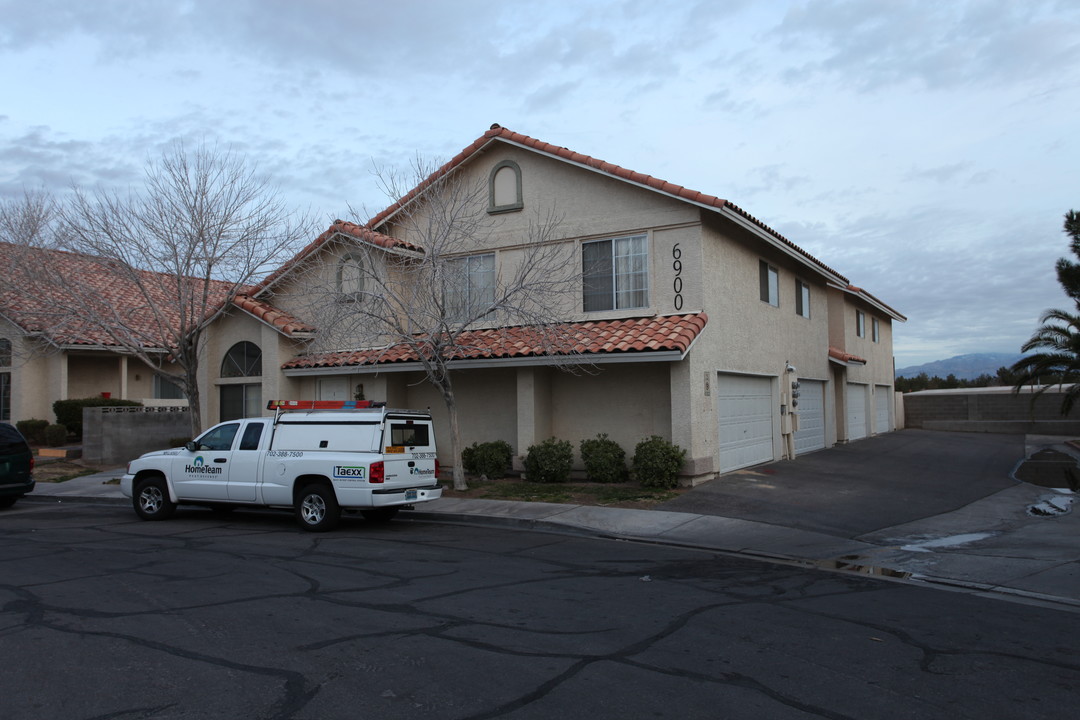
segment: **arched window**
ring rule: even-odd
[[[261,362],[261,351],[259,347],[251,342],[243,341],[232,346],[225,356],[221,369],[221,378],[247,377],[262,376]]]
[[[337,290],[345,299],[355,299],[364,289],[364,266],[362,257],[351,252],[343,256],[338,265],[336,282]]]
[[[521,169],[516,163],[510,160],[504,160],[495,165],[489,177],[489,214],[494,214],[517,211],[523,209]]]
[[[257,417],[262,413],[261,382],[247,383],[234,381],[221,383],[219,397],[220,403],[219,422],[248,417]],[[226,354],[221,367],[221,379],[236,378],[258,377],[262,376],[262,361],[260,348],[252,342],[242,341],[232,346]]]

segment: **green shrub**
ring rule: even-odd
[[[39,445],[44,443],[45,439],[44,433],[46,428],[50,423],[46,420],[32,419],[18,421],[16,424],[17,430],[29,441]]]
[[[490,479],[502,478],[511,467],[513,455],[513,450],[509,443],[501,440],[481,443],[474,443],[462,450],[462,460],[465,471],[473,475],[483,475]]]
[[[591,481],[603,483],[615,483],[624,481],[627,475],[626,454],[619,444],[609,439],[606,433],[600,433],[593,439],[582,440],[580,444],[580,454],[585,467],[587,478]]]
[[[78,439],[82,439],[82,411],[84,407],[142,406],[140,402],[128,400],[110,399],[97,397],[63,400],[54,402],[53,408],[58,423],[66,426]]]
[[[637,443],[632,463],[634,474],[639,483],[644,487],[673,488],[677,486],[677,477],[685,457],[685,450],[656,435]]]
[[[66,444],[68,437],[68,428],[61,424],[50,424],[44,429],[44,433],[45,444],[51,447],[56,447]]]
[[[552,437],[538,444],[529,447],[524,462],[527,480],[535,482],[550,483],[563,482],[567,480],[573,463],[573,448],[570,442]]]

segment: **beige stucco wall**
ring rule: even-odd
[[[718,428],[715,395],[704,396],[705,377],[715,378],[718,372],[774,377],[774,457],[778,459],[786,455],[778,406],[786,400],[792,378],[785,370],[789,364],[797,369],[795,378],[824,381],[829,399],[832,379],[828,361],[829,309],[824,275],[786,255],[742,228],[721,220],[706,219],[700,264],[704,267],[704,306],[710,321],[694,347],[688,372],[697,402],[699,419],[694,436],[694,456],[711,457],[716,461],[715,471],[720,467],[716,450]],[[760,300],[759,265],[762,259],[777,269],[779,305],[774,306]],[[795,282],[797,278],[810,287],[810,318],[795,313]],[[836,443],[835,432],[826,432],[826,446]],[[826,413],[830,413],[831,403],[826,402]]]
[[[866,409],[869,425],[869,434],[876,433],[876,415],[879,403],[883,403],[890,414],[890,430],[898,427],[893,391],[894,381],[893,330],[891,317],[851,293],[832,288],[829,297],[831,317],[830,338],[832,346],[867,360],[866,365],[852,365],[839,371],[848,383],[854,383],[867,386],[867,398]],[[837,432],[841,439],[846,439],[846,408],[849,400],[837,394],[837,403],[844,406],[844,414],[838,417]],[[865,318],[865,336],[860,338],[857,334],[856,313],[862,311]],[[878,342],[873,342],[873,322],[876,318],[880,330]]]
[[[26,338],[20,330],[0,318],[0,336],[12,341],[12,357],[10,366],[0,368],[0,372],[9,372],[11,376],[11,397],[10,420],[11,424],[28,419],[43,419],[53,422],[55,418],[51,404],[58,399],[63,399],[61,389],[65,386],[62,382],[66,359],[60,351],[47,352],[39,344]]]

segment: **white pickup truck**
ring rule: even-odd
[[[121,481],[121,492],[132,499],[136,514],[147,520],[167,519],[180,503],[221,509],[244,507],[292,508],[301,527],[314,532],[328,531],[337,525],[342,509],[359,510],[367,520],[385,521],[394,517],[400,508],[441,498],[433,425],[429,412],[389,409],[381,403],[318,401],[271,401],[267,407],[276,411],[274,417],[242,419],[218,424],[184,447],[145,454],[130,463]]]

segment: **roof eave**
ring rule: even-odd
[[[508,358],[470,359],[450,361],[447,366],[454,370],[536,366],[567,365],[582,366],[608,364],[654,362],[676,362],[685,358],[687,352],[676,350],[585,354],[577,356],[535,356]],[[417,361],[403,362],[282,369],[283,374],[289,377],[296,377],[320,375],[364,374],[376,374],[386,372],[412,372],[425,370],[423,364]]]

